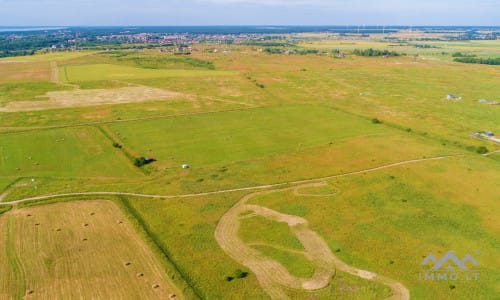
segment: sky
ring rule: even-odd
[[[137,1],[129,0],[0,0],[0,26],[61,26],[152,25],[319,25],[473,25],[500,26],[500,0],[322,0],[141,0]]]

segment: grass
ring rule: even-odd
[[[119,134],[122,140],[137,152],[146,153],[153,156],[159,160],[161,165],[171,167],[187,163],[195,167],[200,167],[217,164],[230,163],[251,158],[279,154],[329,143],[333,141],[339,141],[350,137],[382,134],[383,130],[377,127],[365,124],[364,120],[339,112],[320,107],[308,106],[288,106],[281,107],[257,109],[245,111],[148,121],[124,124],[114,124],[109,126],[110,130]],[[200,145],[208,145],[204,150],[200,151]],[[302,126],[305,122],[309,126]]]
[[[498,262],[494,259],[499,255],[496,239],[500,226],[495,215],[499,213],[496,201],[500,195],[494,186],[499,177],[498,166],[491,165],[489,159],[467,157],[438,162],[430,162],[333,180],[341,192],[333,197],[295,197],[290,193],[276,193],[254,199],[256,203],[287,214],[290,203],[306,207],[304,218],[308,220],[311,228],[325,238],[333,252],[348,264],[400,280],[409,288],[412,297],[425,299],[439,294],[441,299],[451,299],[490,298],[497,293],[500,286],[487,280],[479,280],[475,282],[457,282],[456,289],[450,291],[446,282],[419,281],[417,273],[423,270],[419,263],[429,252],[439,256],[450,250],[462,257],[467,253],[478,256],[482,278],[498,278]],[[426,182],[436,182],[432,186]]]
[[[15,175],[25,177],[31,176],[72,177],[122,177],[133,176],[138,173],[121,154],[115,150],[109,142],[94,128],[88,127],[86,128],[73,128],[5,135],[0,135],[0,176],[11,176]]]
[[[254,274],[250,273],[246,278],[227,282],[224,278],[229,275],[233,276],[234,271],[238,269],[244,270],[246,268],[230,260],[220,249],[214,237],[215,227],[219,219],[239,198],[241,193],[202,197],[191,199],[159,200],[151,199],[147,201],[131,199],[130,204],[138,213],[153,238],[159,241],[160,246],[177,265],[181,273],[186,277],[186,281],[196,290],[200,293],[201,298],[210,299],[239,299],[243,298],[252,299],[268,299],[261,289]]]
[[[261,245],[257,245],[252,247],[259,251],[263,254],[275,260],[285,267],[291,275],[301,278],[310,278],[314,273],[314,268],[312,264],[306,259],[304,255],[283,250],[268,246]]]
[[[226,71],[198,70],[175,70],[153,69],[148,69],[118,65],[104,64],[87,64],[83,65],[70,65],[60,67],[61,81],[74,83],[101,80],[125,80],[147,78],[159,78],[182,77],[200,77],[223,76],[234,75],[234,72]]]
[[[248,244],[258,244],[254,247],[260,248],[259,244],[272,245],[293,250],[304,250],[303,246],[291,231],[288,225],[289,224],[273,221],[261,216],[256,216],[244,220],[241,224],[239,235],[244,242]]]
[[[1,206],[0,207],[0,214],[2,214],[12,209],[12,206],[7,205],[3,205]]]
[[[5,276],[0,285],[1,298],[22,297],[29,291],[33,291],[33,296],[44,298],[102,297],[107,298],[120,297],[118,298],[165,297],[172,293],[183,299],[182,292],[176,288],[162,268],[162,264],[137,235],[118,208],[113,203],[106,201],[86,201],[54,204],[18,210],[8,215],[0,217],[0,225],[2,229],[0,250],[8,256],[0,256],[0,268]],[[159,284],[159,288],[153,289],[152,284]],[[123,246],[116,249],[117,242]],[[116,223],[120,219],[124,223]],[[144,275],[138,277],[139,272]]]
[[[46,93],[50,91],[55,91],[68,90],[68,87],[61,86],[54,83],[41,81],[39,82],[20,82],[0,83],[0,105],[10,102],[17,101],[39,101],[48,100]]]

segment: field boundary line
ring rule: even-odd
[[[296,185],[310,183],[332,179],[367,173],[390,168],[405,165],[422,162],[440,160],[455,157],[460,157],[466,154],[457,154],[455,155],[449,155],[418,159],[409,160],[393,163],[371,168],[334,175],[317,178],[308,179],[293,181],[272,184],[238,188],[207,192],[186,194],[172,195],[161,195],[121,192],[91,192],[69,193],[47,195],[32,197],[6,202],[0,202],[0,205],[13,205],[25,202],[75,196],[126,196],[146,198],[172,199],[177,198],[188,198],[236,192],[245,191],[249,191],[273,188],[289,185]]]

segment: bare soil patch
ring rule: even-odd
[[[136,86],[134,87],[127,87],[115,89],[100,89],[84,90],[78,89],[70,91],[55,91],[46,93],[43,97],[50,100],[32,101],[20,101],[7,103],[0,111],[6,112],[29,111],[33,111],[64,108],[75,107],[83,107],[103,105],[145,102],[155,100],[165,101],[175,97],[179,97],[183,94],[156,88],[152,88],[144,86]]]

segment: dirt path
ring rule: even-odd
[[[226,213],[220,220],[215,232],[215,238],[221,247],[231,258],[252,270],[255,274],[261,286],[272,299],[288,299],[285,289],[308,290],[316,290],[326,287],[335,273],[336,269],[362,278],[383,284],[389,287],[392,292],[391,300],[409,300],[409,291],[401,284],[391,279],[380,276],[374,273],[349,266],[334,255],[324,240],[315,232],[309,229],[307,220],[300,217],[281,213],[261,206],[246,204],[254,197],[283,191],[292,190],[298,195],[297,190],[310,187],[321,187],[327,183],[310,183],[289,188],[258,192],[245,196]],[[259,215],[274,221],[287,223],[293,233],[304,247],[303,255],[314,265],[314,274],[309,278],[300,278],[293,276],[279,263],[263,255],[239,238],[238,233],[241,220],[247,218],[247,211],[252,211],[254,216]]]
[[[464,156],[463,154],[453,155],[410,160],[394,163],[372,168],[335,175],[318,178],[264,185],[239,188],[200,193],[173,195],[158,195],[134,193],[116,192],[91,192],[71,193],[47,195],[26,198],[18,200],[6,202],[0,202],[0,205],[12,205],[30,201],[43,200],[54,198],[77,196],[104,196],[108,195],[123,196],[128,196],[146,198],[159,198],[163,199],[182,198],[187,198],[212,195],[220,194],[243,191],[259,190],[282,187],[288,185],[295,185],[321,182],[326,180],[344,177],[354,175],[372,172],[376,171],[404,165],[428,161],[432,161]]]
[[[496,153],[500,153],[500,150],[498,150],[496,151],[490,152],[482,155],[485,156],[487,156],[485,157],[492,155]]]

